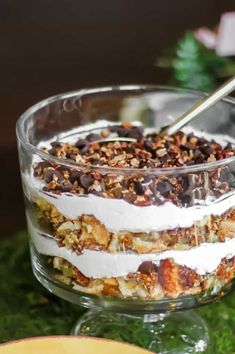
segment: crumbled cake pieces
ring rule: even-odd
[[[136,273],[129,273],[126,277],[108,278],[95,279],[85,277],[78,269],[62,258],[55,257],[53,261],[54,267],[58,272],[55,275],[56,279],[65,283],[71,286],[76,290],[86,293],[101,296],[109,296],[130,298],[140,298],[144,300],[160,300],[166,298],[175,298],[184,295],[192,295],[208,291],[213,292],[214,289],[222,289],[224,285],[233,279],[233,274],[235,271],[235,257],[228,259],[223,259],[214,273],[202,276],[187,267],[178,265],[171,259],[162,260],[158,266],[151,262],[143,262]]]
[[[233,238],[235,234],[235,209],[228,210],[222,216],[209,216],[187,228],[180,228],[155,232],[143,232],[135,233],[128,231],[122,231],[115,233],[110,232],[102,223],[93,216],[89,215],[83,215],[75,219],[69,219],[64,217],[54,206],[40,197],[36,202],[38,210],[39,224],[41,219],[44,224],[47,219],[48,226],[56,239],[58,239],[59,246],[64,246],[80,254],[83,249],[89,249],[105,251],[112,253],[128,251],[132,251],[139,254],[161,252],[171,249],[180,250],[185,250],[199,245],[204,242],[210,243],[223,242],[229,238]]]

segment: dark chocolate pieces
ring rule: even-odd
[[[152,273],[157,273],[158,268],[155,263],[154,263],[150,261],[145,261],[139,266],[137,271],[144,274],[148,274],[148,275]]]

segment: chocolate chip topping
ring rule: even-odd
[[[75,146],[80,149],[80,150],[89,145],[89,142],[85,139],[80,139],[76,142]]]
[[[165,180],[161,180],[157,185],[157,189],[160,193],[164,195],[165,194],[168,192],[170,192],[173,188],[173,186],[168,182],[170,181]]]
[[[70,175],[69,176],[69,180],[72,184],[76,181],[79,181],[81,174],[81,172],[79,171],[72,171]]]
[[[156,264],[150,261],[145,261],[139,266],[137,271],[141,273],[146,274],[157,273],[158,268],[157,268]]]
[[[50,147],[42,149],[49,154],[78,163],[78,167],[71,168],[45,161],[41,161],[34,166],[34,177],[44,179],[46,191],[69,192],[79,194],[86,194],[90,193],[107,198],[123,199],[128,202],[138,206],[161,205],[168,201],[178,206],[187,206],[194,205],[199,200],[204,200],[208,197],[218,197],[235,187],[235,181],[234,172],[230,170],[228,166],[216,167],[207,171],[160,176],[152,174],[150,168],[162,168],[191,166],[221,160],[233,156],[235,152],[234,146],[229,143],[224,147],[214,140],[209,141],[204,138],[198,137],[193,134],[177,133],[172,136],[160,136],[155,133],[144,135],[143,127],[135,126],[130,123],[124,123],[108,127],[96,133],[90,133],[73,144],[55,141]],[[128,173],[113,170],[100,172],[95,166],[130,169]],[[125,138],[133,138],[133,141],[123,140]],[[141,174],[138,173],[137,169],[141,169]],[[123,139],[118,140],[119,136]]]
[[[82,174],[80,177],[80,182],[81,186],[85,189],[87,189],[93,184],[94,180],[91,175],[86,174]]]
[[[144,193],[144,189],[142,185],[139,181],[137,181],[134,183],[135,187],[135,191],[137,195],[143,195]]]
[[[124,123],[119,125],[111,126],[102,130],[100,134],[94,133],[90,133],[84,138],[80,139],[74,144],[58,142],[52,143],[52,148],[47,149],[48,153],[58,157],[70,159],[88,166],[93,164],[110,167],[131,168],[158,168],[179,167],[204,163],[223,159],[227,157],[234,156],[234,147],[229,143],[224,148],[218,143],[213,140],[209,141],[204,138],[198,137],[193,134],[187,134],[179,132],[171,136],[160,136],[154,133],[144,136],[143,127],[135,126],[130,123]],[[118,137],[136,139],[132,142],[128,141],[111,141],[107,138],[107,142],[103,141],[104,136],[108,138],[110,134],[114,134]]]
[[[44,169],[44,180],[48,183],[49,183],[53,180],[55,180],[57,182],[62,182],[64,179],[63,174],[61,172],[50,167],[51,168],[48,168]]]
[[[36,177],[41,175],[42,173],[43,175],[44,169],[45,169],[52,166],[51,165],[49,162],[45,161],[42,161],[40,162],[35,166],[34,171],[34,176]]]
[[[90,134],[86,136],[86,140],[89,142],[93,142],[101,139],[101,136],[98,134],[90,133]]]

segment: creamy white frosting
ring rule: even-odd
[[[151,261],[159,266],[159,262],[164,259],[171,258],[178,264],[189,268],[201,275],[214,272],[223,258],[230,258],[235,256],[235,238],[227,240],[222,243],[204,243],[189,250],[170,250],[163,252],[152,254],[137,254],[125,252],[121,252],[114,254],[101,251],[97,251],[85,249],[81,255],[79,255],[64,247],[59,247],[56,242],[52,239],[41,236],[37,230],[32,224],[28,217],[28,225],[33,243],[38,252],[45,255],[62,257],[79,269],[85,276],[93,278],[114,277],[120,277],[125,276],[129,273],[136,272],[141,263],[145,261]]]

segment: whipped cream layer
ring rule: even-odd
[[[211,198],[205,201],[205,205],[201,205],[189,207],[179,207],[169,202],[159,206],[154,205],[142,207],[131,204],[122,199],[115,199],[99,197],[91,194],[87,195],[77,195],[69,193],[63,193],[59,195],[42,191],[42,183],[37,181],[33,176],[23,176],[23,181],[25,192],[29,199],[34,200],[39,197],[43,198],[49,203],[55,206],[61,214],[70,219],[75,219],[83,215],[91,215],[104,224],[107,229],[112,232],[126,231],[135,232],[150,232],[174,229],[178,227],[182,228],[191,226],[196,222],[200,222],[206,217],[212,215],[221,215],[228,210],[235,206],[235,191],[227,193],[211,202]]]
[[[235,256],[235,239],[227,240],[222,243],[203,243],[199,246],[188,250],[178,251],[180,250],[171,250],[153,254],[137,254],[125,252],[120,252],[115,254],[111,254],[103,251],[85,250],[79,255],[64,247],[59,247],[56,242],[52,239],[42,236],[36,228],[32,224],[28,216],[27,220],[29,229],[34,246],[39,253],[49,256],[57,256],[66,260],[81,271],[84,275],[90,278],[119,277],[123,277],[130,273],[135,273],[140,265],[145,261],[151,261],[157,265],[162,259],[172,258],[177,264],[188,267],[200,275],[205,275],[214,272],[223,258],[230,258]]]

